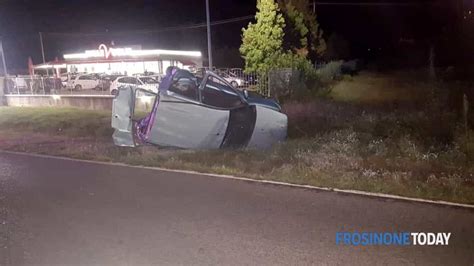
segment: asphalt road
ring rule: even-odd
[[[307,265],[395,265],[406,264],[429,265],[474,265],[474,210],[359,196],[225,179],[199,175],[70,161],[0,153],[0,265]],[[450,246],[339,246],[335,244],[335,232],[352,230],[375,232],[385,231],[434,232],[452,232]]]

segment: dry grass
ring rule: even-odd
[[[339,82],[334,85],[331,89],[331,96],[334,100],[347,102],[369,104],[384,104],[389,103],[406,104],[408,103],[416,105],[424,101],[431,90],[432,86],[429,82],[422,77],[417,77],[416,72],[410,75],[405,72],[401,73],[384,73],[362,72],[354,77],[346,76]]]
[[[474,203],[474,170],[472,152],[474,133],[462,134],[455,131],[456,123],[441,123],[443,127],[438,126],[439,122],[450,118],[433,112],[429,116],[419,110],[408,113],[390,113],[383,110],[320,100],[307,103],[288,103],[283,107],[290,120],[290,140],[266,151],[258,150],[178,151],[161,149],[154,147],[142,147],[133,149],[116,147],[111,143],[110,114],[75,110],[55,110],[40,108],[0,108],[0,149],[30,152],[97,160],[122,162],[136,165],[157,166],[169,168],[238,175],[259,179],[267,179],[320,186],[378,192],[407,196],[467,203]]]

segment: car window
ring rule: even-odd
[[[131,77],[129,79],[129,83],[131,84],[138,85],[142,85],[142,84],[137,78]]]
[[[92,80],[92,76],[83,75],[85,76],[81,76],[77,79],[80,80]]]
[[[117,82],[121,83],[137,85],[141,84],[134,78],[132,77],[123,77],[117,80],[119,81]]]
[[[241,99],[237,93],[226,83],[219,79],[211,75],[207,80],[205,85],[201,93],[201,97],[202,103],[208,105],[220,108],[233,108],[241,106],[243,103]]]
[[[145,84],[158,84],[158,81],[151,77],[140,77],[139,79]]]
[[[173,92],[179,95],[192,100],[198,101],[198,86],[195,78],[194,78],[190,76],[183,76],[181,77],[177,77],[173,82],[169,89],[169,91]]]
[[[108,80],[111,81],[111,82],[116,80],[118,77],[116,76],[109,76],[104,79]]]

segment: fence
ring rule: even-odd
[[[6,77],[4,81],[5,85],[4,90],[5,94],[50,94],[55,91],[61,88],[61,80],[53,78],[46,77],[48,78],[29,76],[16,76],[14,77]]]
[[[234,87],[238,89],[245,89],[253,91],[256,91],[265,96],[270,96],[270,91],[268,85],[268,75],[266,74],[260,75],[255,72],[246,72],[241,68],[213,68],[212,71],[224,79],[230,84]],[[198,72],[204,70],[211,70],[208,68],[201,68],[196,70]]]
[[[1,78],[4,85],[3,91],[5,95],[47,95],[51,94],[66,95],[111,95],[108,89],[100,89],[100,87],[77,90],[72,87],[67,87],[67,81],[54,77],[31,76],[27,76],[9,76],[5,78]]]
[[[25,75],[23,76],[9,76],[5,78],[1,78],[4,83],[3,91],[5,95],[48,95],[52,94],[63,95],[110,95],[108,88],[100,89],[100,87],[92,88],[83,88],[79,90],[67,85],[67,81],[54,77],[30,76]],[[212,70],[234,87],[241,90],[245,89],[258,92],[267,97],[272,96],[272,90],[270,90],[270,77],[275,77],[275,75],[265,74],[260,75],[255,73],[248,73],[239,68],[221,68]],[[281,82],[276,83],[281,84]]]

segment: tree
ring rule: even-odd
[[[343,36],[338,34],[339,33],[332,33],[329,38],[326,52],[324,56],[325,60],[339,60],[348,59],[350,56],[351,50],[350,52],[350,47],[349,43]]]
[[[318,25],[316,14],[314,13],[308,8],[310,4],[308,0],[279,0],[279,5],[284,15],[286,26],[284,30],[285,34],[284,45],[284,49],[289,49],[314,61],[318,58],[322,56],[326,49],[326,43],[323,37],[323,32]]]
[[[284,35],[283,29],[285,26],[285,22],[277,3],[273,0],[257,0],[257,12],[255,17],[256,21],[255,23],[249,23],[248,27],[243,29],[243,34],[242,38],[243,42],[240,48],[240,52],[245,60],[245,69],[249,72],[255,71],[261,73],[266,72],[283,53],[282,42]]]

